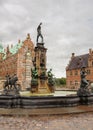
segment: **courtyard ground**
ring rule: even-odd
[[[93,130],[93,106],[78,106],[76,107],[69,107],[55,108],[31,109],[24,109],[18,108],[8,109],[0,108],[0,130]]]
[[[93,114],[92,112],[90,113],[73,114],[59,115],[47,115],[31,116],[0,116],[0,130],[93,130]]]

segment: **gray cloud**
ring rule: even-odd
[[[48,69],[53,67],[53,71],[55,75],[55,76],[60,77],[65,76],[65,68],[69,61],[71,56],[71,53],[74,52],[78,55],[88,53],[89,48],[93,48],[93,0],[41,0],[12,0],[0,0],[0,41],[2,41],[5,46],[9,43],[13,43],[16,44],[18,39],[24,40],[26,36],[27,32],[31,34],[32,41],[35,43],[36,41],[36,36],[37,34],[36,29],[38,24],[42,21],[43,25],[42,26],[42,32],[44,36],[45,45],[48,49],[47,56],[47,63]]]

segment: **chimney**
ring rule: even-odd
[[[89,55],[91,55],[92,51],[91,47],[89,50]]]
[[[71,59],[73,59],[75,57],[75,53],[72,53],[72,55]]]

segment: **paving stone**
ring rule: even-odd
[[[93,130],[93,113],[82,113],[84,114],[79,114],[63,115],[56,115],[52,116],[54,115],[46,116],[46,115],[42,117],[43,116],[39,116],[25,117],[26,116],[20,117],[16,116],[14,117],[4,116],[0,116],[0,130]]]

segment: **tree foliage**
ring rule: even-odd
[[[55,82],[57,86],[64,85],[66,85],[66,78],[62,78],[64,77],[60,78],[55,78]]]

